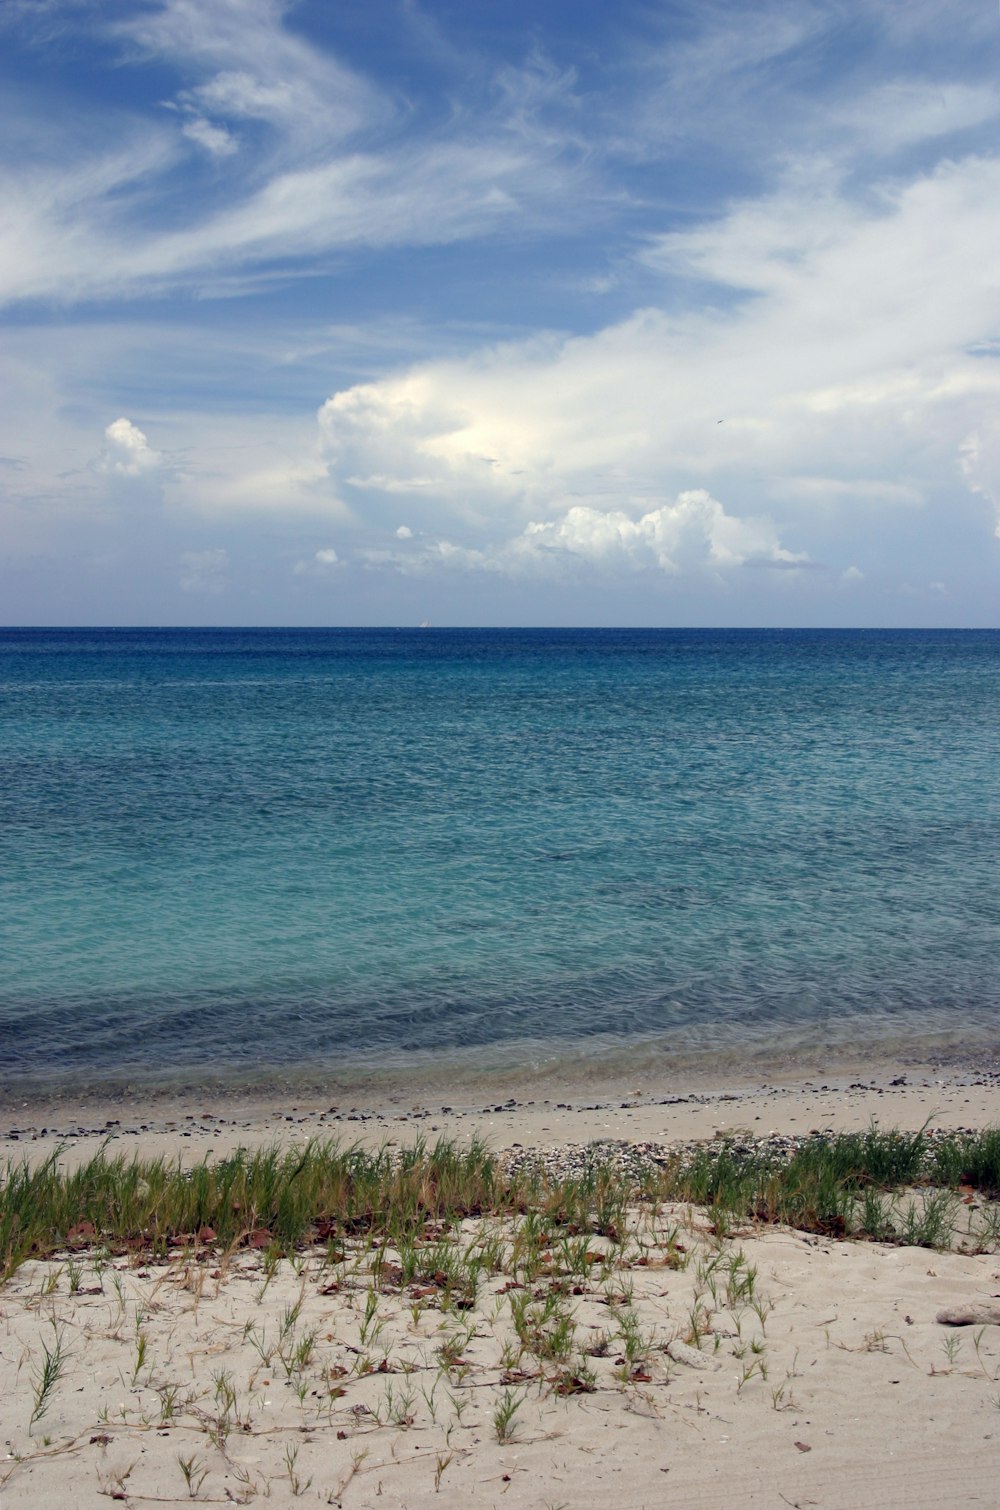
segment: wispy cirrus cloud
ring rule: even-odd
[[[113,147],[97,132],[48,141],[44,159],[9,166],[1,181],[8,212],[0,224],[0,304],[29,299],[94,300],[164,293],[211,279],[216,293],[235,272],[241,293],[256,267],[266,283],[278,267],[301,270],[308,259],[348,249],[442,245],[485,236],[505,226],[552,223],[555,205],[585,190],[586,169],[565,159],[569,138],[539,123],[542,107],[559,85],[540,65],[502,71],[491,99],[439,126],[432,122],[415,127],[399,99],[288,28],[287,7],[272,0],[224,0],[205,8],[180,0],[165,3],[104,27],[110,45],[120,47],[133,67],[153,61],[190,80],[161,101],[154,115],[119,112]],[[193,146],[226,169],[225,176],[198,182],[179,198],[174,180]]]
[[[285,23],[292,7],[281,0],[215,0],[208,6],[188,0],[168,0],[107,25],[108,35],[124,46],[132,57],[170,61],[186,75],[202,76],[177,92],[175,99],[182,111],[191,111],[229,130],[234,123],[257,121],[274,128],[272,150],[288,152],[337,142],[386,120],[394,111],[387,94],[329,52],[313,46]]]

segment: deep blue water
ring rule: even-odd
[[[628,631],[5,631],[0,641],[0,1083],[8,1089],[44,1077],[71,1084],[323,1071],[477,1048],[522,1057],[616,1043],[737,1053],[746,1046],[905,1044],[942,1031],[960,1044],[994,1043],[1000,1019],[1000,632]]]

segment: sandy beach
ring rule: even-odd
[[[594,1236],[572,1274],[556,1232],[537,1281],[517,1284],[500,1266],[463,1306],[449,1305],[434,1281],[405,1284],[389,1251],[377,1286],[368,1252],[311,1250],[274,1263],[252,1247],[222,1253],[209,1235],[163,1262],[78,1249],[23,1265],[0,1291],[0,1398],[4,1399],[0,1505],[22,1507],[269,1502],[353,1507],[482,1506],[913,1506],[995,1503],[1000,1454],[1000,1325],[958,1327],[937,1321],[944,1309],[992,1302],[1000,1293],[1000,1255],[940,1250],[850,1241],[749,1224],[719,1237],[698,1207],[633,1208],[629,1243],[621,1250]],[[241,1147],[300,1144],[317,1136],[373,1147],[481,1135],[495,1150],[563,1149],[601,1141],[661,1147],[743,1131],[757,1136],[880,1127],[974,1129],[1000,1125],[1000,1076],[992,1069],[933,1065],[771,1083],[625,1084],[573,1078],[485,1098],[480,1084],[432,1101],[413,1086],[378,1087],[377,1098],[214,1101],[199,1096],[5,1106],[3,1157],[36,1161],[60,1146],[68,1168],[107,1144],[110,1153],[203,1160]],[[453,1237],[467,1253],[513,1235],[468,1216]],[[568,1352],[552,1340],[565,1320]],[[983,1202],[966,1197],[970,1223]]]
[[[720,1072],[702,1058],[692,1067],[568,1065],[556,1073],[546,1068],[493,1073],[411,1071],[306,1087],[276,1085],[256,1091],[208,1085],[186,1092],[145,1087],[105,1093],[18,1096],[12,1087],[0,1099],[0,1158],[28,1152],[35,1159],[64,1146],[70,1162],[91,1156],[105,1141],[113,1149],[152,1155],[168,1150],[186,1159],[293,1138],[325,1137],[370,1148],[388,1142],[483,1137],[493,1148],[560,1146],[609,1138],[663,1143],[717,1137],[734,1128],[795,1134],[818,1130],[854,1131],[872,1123],[913,1131],[927,1123],[944,1128],[1000,1126],[1000,1065],[979,1055],[912,1062],[872,1055],[838,1063],[835,1072],[771,1061],[738,1074],[727,1064]]]

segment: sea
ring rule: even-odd
[[[975,1055],[996,1050],[1000,1010],[1000,631],[965,631],[390,629],[10,629],[0,631],[0,1091],[313,1083],[426,1066],[504,1071],[566,1064],[746,1064],[757,1057],[918,1054],[923,1046]]]

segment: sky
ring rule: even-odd
[[[995,0],[572,0],[2,0],[0,29],[0,623],[13,624],[996,626],[1000,597],[1000,9]]]

